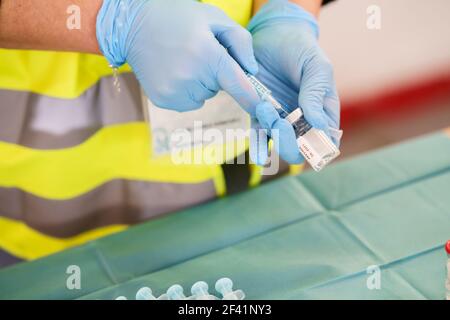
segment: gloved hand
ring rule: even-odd
[[[256,77],[273,92],[273,96],[291,113],[295,108],[301,107],[306,120],[315,128],[324,130],[332,139],[335,144],[339,146],[340,134],[339,128],[340,116],[340,105],[333,76],[332,66],[319,46],[317,41],[318,35],[318,26],[315,18],[299,6],[284,0],[270,0],[256,15],[249,24],[249,29],[253,36],[255,55],[259,65],[259,72]],[[281,118],[270,103],[261,103],[256,108],[256,115],[260,125],[270,133],[274,130],[279,130],[279,141],[275,141],[275,148],[282,158],[291,163],[302,163],[303,159],[298,148],[293,127],[285,120]],[[267,148],[262,153],[259,145],[257,160],[252,160],[258,163],[265,163],[267,156]],[[252,141],[252,149],[256,151],[255,141]],[[254,152],[252,157],[256,156]]]
[[[225,13],[216,7],[191,0],[105,0],[97,18],[97,38],[102,52],[112,66],[117,67],[127,62],[131,66],[146,94],[155,105],[179,111],[187,111],[201,107],[207,99],[212,98],[221,88],[227,92],[250,113],[254,115],[254,109],[260,100],[246,78],[243,69],[256,74],[258,67],[253,52],[251,36],[249,32],[230,19]]]

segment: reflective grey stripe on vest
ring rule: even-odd
[[[216,191],[213,181],[196,184],[179,184],[152,182],[113,180],[76,198],[65,200],[54,200],[44,199],[15,188],[0,188],[0,215],[24,222],[33,228],[48,235],[59,237],[70,237],[91,229],[113,224],[132,224],[207,201],[216,197]],[[143,120],[140,89],[133,73],[119,75],[122,89],[119,94],[114,86],[112,77],[104,78],[76,99],[59,99],[31,93],[23,92],[0,90],[0,140],[37,149],[57,149],[71,147],[82,143],[98,130],[107,125],[139,121]],[[229,179],[229,186],[236,182]]]
[[[118,93],[114,86],[112,77],[103,78],[79,97],[74,99],[63,99],[50,97],[28,92],[5,90],[0,90],[0,140],[36,149],[55,149],[72,147],[85,141],[98,130],[107,125],[139,121],[143,121],[143,115],[140,88],[135,77],[131,72],[119,75],[122,90]]]
[[[34,229],[46,234],[57,237],[70,237],[91,229],[113,224],[133,224],[153,218],[159,215],[195,205],[217,197],[213,180],[196,184],[179,184],[121,180],[113,180],[79,197],[66,200],[54,200],[44,199],[15,188],[0,188],[0,216],[22,221]]]

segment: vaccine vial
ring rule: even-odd
[[[288,113],[285,109],[272,95],[271,91],[261,83],[258,79],[248,73],[247,76],[261,99],[272,104],[282,118],[286,119],[293,127],[295,132],[298,146],[300,151],[303,156],[315,171],[319,171],[340,155],[340,151],[323,131],[313,128],[306,120],[300,108],[298,108],[291,113]]]

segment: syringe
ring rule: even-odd
[[[282,118],[286,119],[293,127],[295,132],[299,149],[301,153],[315,171],[319,171],[325,167],[330,162],[340,155],[340,151],[323,131],[313,128],[306,120],[300,108],[296,108],[291,114],[272,96],[272,92],[255,77],[247,73],[247,76],[261,99],[272,104]]]

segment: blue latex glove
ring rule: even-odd
[[[242,69],[255,74],[258,69],[252,46],[252,38],[249,32],[233,21],[222,11],[216,7],[191,0],[105,0],[97,18],[97,37],[101,51],[113,67],[118,67],[127,62],[131,66],[146,94],[154,104],[160,107],[181,111],[188,111],[201,107],[207,99],[212,98],[221,88],[227,92],[250,113],[254,115],[254,108],[260,101],[246,78]]]
[[[299,6],[284,0],[272,0],[257,13],[248,26],[253,36],[254,47],[256,58],[259,64],[259,72],[256,77],[273,92],[273,96],[290,112],[300,106],[306,119],[313,127],[324,130],[332,139],[335,144],[339,145],[340,135],[339,127],[340,117],[340,105],[333,74],[332,66],[319,46],[317,41],[318,35],[318,26],[315,18]],[[271,104],[261,103],[256,108],[256,116],[260,125],[270,133],[274,130],[279,130],[279,143],[275,140],[275,148],[282,158],[291,163],[302,163],[303,159],[298,148],[293,128],[286,120],[281,119]],[[256,152],[252,153],[252,160],[258,163],[265,163],[267,156],[267,147],[259,145],[256,161]],[[255,141],[252,141],[252,149],[256,150]]]

